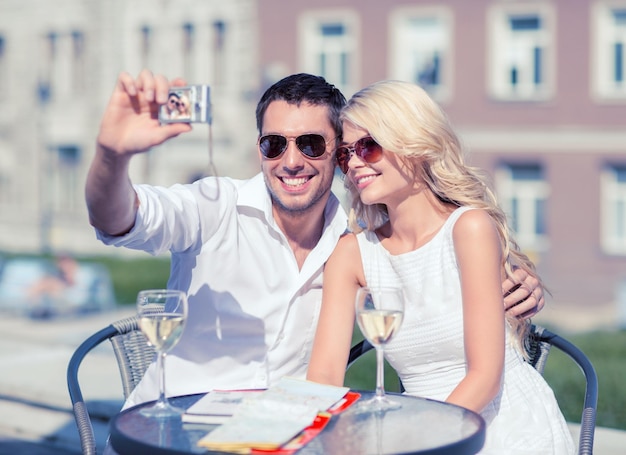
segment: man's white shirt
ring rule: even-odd
[[[143,250],[155,255],[171,252],[171,272],[167,287],[188,292],[189,313],[182,339],[166,357],[166,379],[167,395],[172,396],[204,392],[214,389],[248,389],[267,388],[284,376],[305,377],[321,304],[323,266],[347,227],[347,217],[335,196],[331,195],[324,212],[325,222],[322,237],[299,271],[295,257],[285,237],[273,220],[271,200],[261,173],[249,180],[210,177],[188,185],[175,185],[169,188],[141,185],[134,186],[140,202],[134,228],[127,234],[116,238],[97,231],[98,237],[106,244]],[[156,399],[158,395],[158,379],[154,362],[126,402],[125,407]]]

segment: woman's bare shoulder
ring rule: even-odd
[[[339,240],[333,254],[354,254],[358,249],[358,242],[355,234],[351,232],[342,235]]]

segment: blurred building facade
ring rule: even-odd
[[[61,0],[0,0],[0,251],[57,251],[114,254],[123,252],[100,246],[87,222],[82,191],[100,117],[120,70],[137,74],[143,66],[171,77],[182,75],[191,83],[208,83],[212,88],[214,160],[219,174],[245,178],[256,172],[254,108],[263,89],[287,74],[303,71],[323,75],[347,95],[376,80],[390,78],[414,81],[426,88],[447,112],[469,152],[469,161],[489,172],[522,248],[534,259],[555,301],[579,304],[606,303],[626,292],[626,0],[315,0],[229,0]],[[208,172],[208,126],[197,124],[193,132],[133,160],[133,180],[164,185],[189,181]]]
[[[183,77],[191,84],[204,83],[211,85],[213,161],[217,172],[245,178],[256,170],[254,108],[258,94],[256,4],[255,0],[158,0],[63,0],[52,2],[44,0],[0,0],[0,251],[21,252],[122,253],[99,245],[88,222],[84,200],[84,182],[93,153],[101,115],[114,87],[118,73],[124,70],[136,75],[145,67],[170,78]],[[164,185],[191,181],[212,171],[209,161],[209,126],[198,123],[192,132],[134,159],[132,163],[133,181]]]
[[[260,62],[266,78],[301,70],[324,75],[350,96],[355,90],[380,79],[394,78],[413,81],[425,87],[447,112],[469,152],[469,161],[489,172],[521,246],[534,259],[556,302],[594,305],[626,298],[626,111],[626,0],[385,0],[319,0],[312,2],[301,0],[264,0],[258,14],[261,39]]]

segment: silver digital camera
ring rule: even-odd
[[[164,123],[211,123],[211,114],[210,89],[208,85],[190,85],[192,86],[176,87],[170,88],[167,102],[160,106],[159,115],[159,122]]]

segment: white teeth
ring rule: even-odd
[[[360,184],[366,181],[374,179],[377,176],[373,175],[369,175],[367,176],[361,177],[357,179],[357,184]]]
[[[303,177],[299,178],[284,178],[282,179],[285,184],[289,186],[298,186],[302,185],[307,182],[308,179],[306,177]]]

